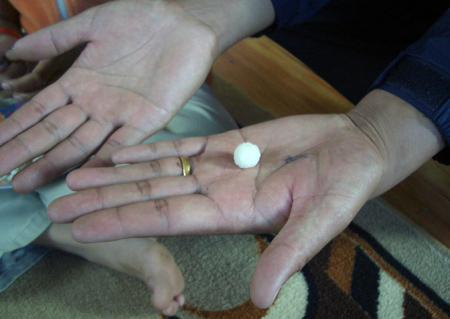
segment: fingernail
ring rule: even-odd
[[[13,95],[13,99],[19,102],[21,102],[25,100],[26,95],[22,93],[14,93]]]
[[[274,296],[274,297],[273,299],[271,304],[272,306],[275,301],[279,293],[281,288],[279,289],[278,290]]]
[[[185,299],[184,295],[179,296],[175,297],[177,298],[177,301],[180,307],[182,307],[185,303]]]
[[[17,101],[18,102],[24,102],[28,100],[28,95],[25,93],[14,93],[13,95],[13,99]]]
[[[6,58],[9,60],[11,60],[11,56],[13,53],[13,49],[14,51],[15,43],[14,46],[5,53]]]

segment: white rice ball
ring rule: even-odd
[[[244,169],[253,167],[257,165],[259,161],[261,154],[257,146],[249,142],[244,142],[237,146],[234,152],[234,160],[236,165]]]

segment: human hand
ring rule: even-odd
[[[6,52],[12,48],[15,43],[19,38],[7,33],[0,33],[0,84],[5,80],[15,79],[26,74],[31,71],[35,64],[34,62],[17,61],[13,62],[9,61],[6,57]],[[7,98],[12,96],[12,92],[6,87],[2,87],[0,90],[0,96],[3,98]]]
[[[265,308],[271,305],[278,291],[287,279],[300,269],[331,240],[347,226],[365,202],[372,196],[380,180],[384,163],[377,147],[346,115],[309,115],[284,118],[213,136],[145,144],[115,151],[113,158],[116,163],[139,163],[115,168],[81,169],[70,174],[67,179],[69,187],[81,191],[55,201],[48,207],[48,216],[55,222],[74,222],[72,233],[75,239],[85,242],[105,241],[128,237],[279,232],[262,256],[255,270],[251,286],[252,301],[259,307]],[[257,167],[243,170],[237,167],[233,160],[234,148],[244,141],[250,141],[260,148],[262,155]],[[189,156],[193,174],[187,177],[181,176],[179,156]]]
[[[21,39],[7,55],[10,60],[40,60],[53,58],[87,42],[86,47],[72,66],[60,79],[40,92],[28,103],[0,124],[0,176],[40,155],[45,155],[15,176],[11,184],[18,192],[28,192],[42,185],[96,153],[85,166],[99,166],[111,164],[110,155],[117,147],[139,143],[153,133],[164,127],[173,116],[202,84],[212,64],[216,50],[215,35],[210,28],[187,13],[174,2],[160,1],[113,1],[93,8],[73,18],[51,26]]]
[[[17,101],[21,102],[30,100],[34,96],[40,91],[60,78],[69,68],[78,57],[84,48],[86,46],[82,45],[60,55],[56,57],[38,62],[37,64],[33,63],[33,67],[31,72],[27,72],[21,76],[2,80],[2,87],[7,88],[7,92]]]

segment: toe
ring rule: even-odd
[[[175,296],[174,300],[178,303],[181,308],[183,306],[185,302],[185,298],[183,294],[178,294],[180,295]]]
[[[153,293],[153,306],[161,312],[167,315],[176,313],[179,307],[184,304],[184,297],[182,293],[184,286],[184,278],[173,257],[165,247],[159,244],[155,244],[152,248],[150,252],[146,255],[148,259],[147,268],[147,276],[146,282],[148,286]]]
[[[153,291],[153,303],[156,308],[161,311],[169,307],[171,304],[175,295],[172,290],[169,278],[165,272],[161,272],[155,276],[147,283],[149,288]]]
[[[169,306],[165,309],[161,311],[163,315],[168,316],[174,316],[177,312],[179,308],[179,306],[178,302],[174,301],[172,301]]]

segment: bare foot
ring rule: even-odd
[[[102,243],[84,244],[75,241],[72,237],[70,231],[71,224],[52,224],[43,234],[32,243],[36,245],[50,247],[81,256],[92,262],[94,262],[144,281],[153,293],[153,306],[165,315],[170,316],[174,315],[184,303],[184,295],[181,293],[184,287],[184,280],[181,273],[172,256],[168,250],[154,239],[134,238]]]

